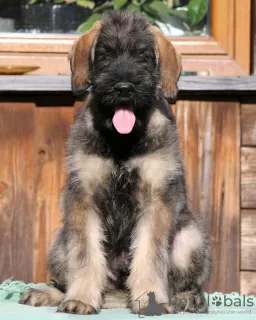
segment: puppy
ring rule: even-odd
[[[175,101],[177,93],[177,83],[181,69],[180,57],[172,45],[157,28],[150,25],[142,15],[125,12],[108,13],[102,22],[98,22],[74,44],[70,57],[72,76],[72,88],[75,93],[83,95],[90,86],[90,93],[87,106],[83,108],[72,127],[67,149],[67,179],[62,201],[63,224],[49,253],[49,269],[58,285],[40,290],[30,290],[21,298],[21,303],[37,306],[58,306],[58,311],[79,314],[95,314],[102,308],[130,307],[134,312],[143,314],[148,304],[148,292],[154,294],[155,300],[161,307],[164,313],[172,313],[182,310],[193,312],[205,312],[207,308],[202,289],[210,269],[210,256],[206,230],[200,216],[191,213],[188,208],[184,174],[180,157],[177,131],[174,117],[167,102]]]

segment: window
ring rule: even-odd
[[[210,75],[245,75],[251,73],[251,25],[252,5],[255,0],[122,0],[64,0],[15,0],[0,0],[0,65],[31,65],[39,67],[34,73],[41,74],[47,74],[70,73],[70,68],[67,56],[74,41],[77,37],[77,30],[85,31],[92,25],[95,20],[101,17],[102,11],[116,7],[124,8],[128,7],[132,10],[138,10],[144,12],[170,39],[182,56],[183,70],[189,72],[197,72]],[[26,23],[24,8],[34,8],[34,15],[28,15]],[[43,14],[45,8],[55,8],[55,14],[48,12]],[[63,10],[58,19],[57,8]],[[68,9],[68,14],[63,11]]]
[[[11,0],[0,0],[0,32],[33,33],[33,34],[44,33],[56,33],[73,34],[87,31],[95,21],[101,19],[103,11],[114,9],[127,9],[133,11],[143,12],[151,22],[158,26],[166,36],[204,36],[209,34],[209,0],[93,0]]]

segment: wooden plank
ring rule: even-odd
[[[9,53],[0,53],[0,65],[35,65],[41,68],[30,73],[30,75],[40,74],[41,75],[54,74],[59,75],[70,74],[70,64],[67,58],[67,54],[31,54],[13,53],[13,54]],[[247,74],[243,68],[232,58],[226,55],[218,56],[220,55],[203,55],[204,51],[199,55],[182,56],[182,69],[185,71],[189,71],[204,72],[211,76],[243,76]],[[196,43],[194,48],[199,49]],[[202,48],[203,51],[206,48]]]
[[[185,71],[195,71],[199,73],[202,72],[206,72],[210,76],[244,76],[248,74],[245,71],[234,59],[229,56],[225,55],[221,56],[195,55],[187,56],[182,57],[182,69]]]
[[[241,269],[244,270],[256,270],[256,210],[242,210],[241,223]]]
[[[35,215],[36,215],[34,259],[35,260],[33,282],[43,282],[47,280],[47,255],[48,249],[53,239],[54,233],[59,226],[60,218],[59,202],[61,190],[64,183],[64,162],[65,142],[68,137],[69,127],[73,120],[74,108],[61,108],[63,107],[53,108],[36,108],[36,114],[35,125],[36,129],[35,140],[35,156],[36,160],[35,181],[35,190],[36,204]]]
[[[0,53],[0,65],[3,66],[17,65],[22,66],[26,66],[30,65],[39,67],[39,69],[34,71],[29,74],[34,76],[35,74],[42,75],[42,74],[47,75],[54,74],[59,75],[63,74],[70,75],[70,64],[67,57],[67,54],[60,54],[62,53],[55,54],[51,54],[46,52],[44,53],[24,53],[18,52],[12,53],[8,52],[6,53]]]
[[[241,272],[240,275],[240,281],[241,289],[240,294],[248,296],[253,295],[255,296],[256,294],[256,272]]]
[[[225,95],[234,93],[238,95],[246,93],[251,94],[255,94],[256,90],[256,77],[242,76],[228,76],[226,77],[222,76],[218,77],[202,76],[181,76],[178,84],[180,93],[188,93],[193,92],[204,93],[213,95],[217,94],[218,95],[223,94]],[[55,94],[59,94],[63,92],[71,92],[71,81],[69,75],[25,75],[23,76],[0,76],[0,93],[16,94],[19,93],[29,93],[52,92]]]
[[[242,145],[247,146],[256,146],[256,104],[244,104],[242,105],[241,106],[242,126]]]
[[[0,103],[0,157],[1,161],[0,172],[0,270],[0,282],[11,277],[29,282],[32,281],[33,257],[33,224],[34,202],[34,192],[33,188],[34,176],[34,156],[33,152],[34,116],[34,104],[22,104]]]
[[[256,148],[243,147],[241,150],[241,202],[242,208],[256,208]]]
[[[213,269],[211,278],[206,289],[210,292],[219,291],[225,293],[235,291],[239,291],[240,283],[240,225],[239,183],[240,175],[239,171],[240,153],[240,125],[239,104],[228,102],[179,101],[176,108],[177,122],[181,137],[181,144],[188,188],[188,194],[190,201],[191,209],[196,212],[199,212],[207,218],[210,229],[213,259]]]
[[[78,37],[78,35],[69,35],[65,34],[59,38],[55,35],[46,34],[42,35],[30,35],[30,38],[26,37],[22,34],[14,33],[16,34],[6,34],[0,34],[1,45],[1,52],[6,53],[15,53],[19,52],[22,54],[28,53],[37,54],[61,54],[67,56],[74,42]],[[203,54],[222,55],[226,53],[223,47],[216,40],[211,37],[168,37],[170,41],[174,44],[181,54],[185,55],[190,54]],[[229,1],[231,0],[224,0]]]

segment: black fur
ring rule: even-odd
[[[129,252],[131,241],[132,232],[136,223],[139,218],[138,205],[136,198],[136,186],[138,183],[138,174],[137,170],[132,170],[130,173],[126,168],[119,164],[116,164],[115,170],[111,175],[106,186],[95,194],[95,200],[94,200],[98,207],[104,223],[104,228],[106,235],[105,248],[106,252],[112,259],[124,252]]]

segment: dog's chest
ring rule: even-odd
[[[138,170],[133,168],[134,169],[121,165],[115,165],[109,174],[103,189],[98,192],[96,196],[96,203],[99,209],[102,220],[105,233],[105,249],[107,253],[117,255],[124,251],[128,251],[130,246],[131,238],[138,216],[138,205],[136,197],[136,192],[138,181]]]

